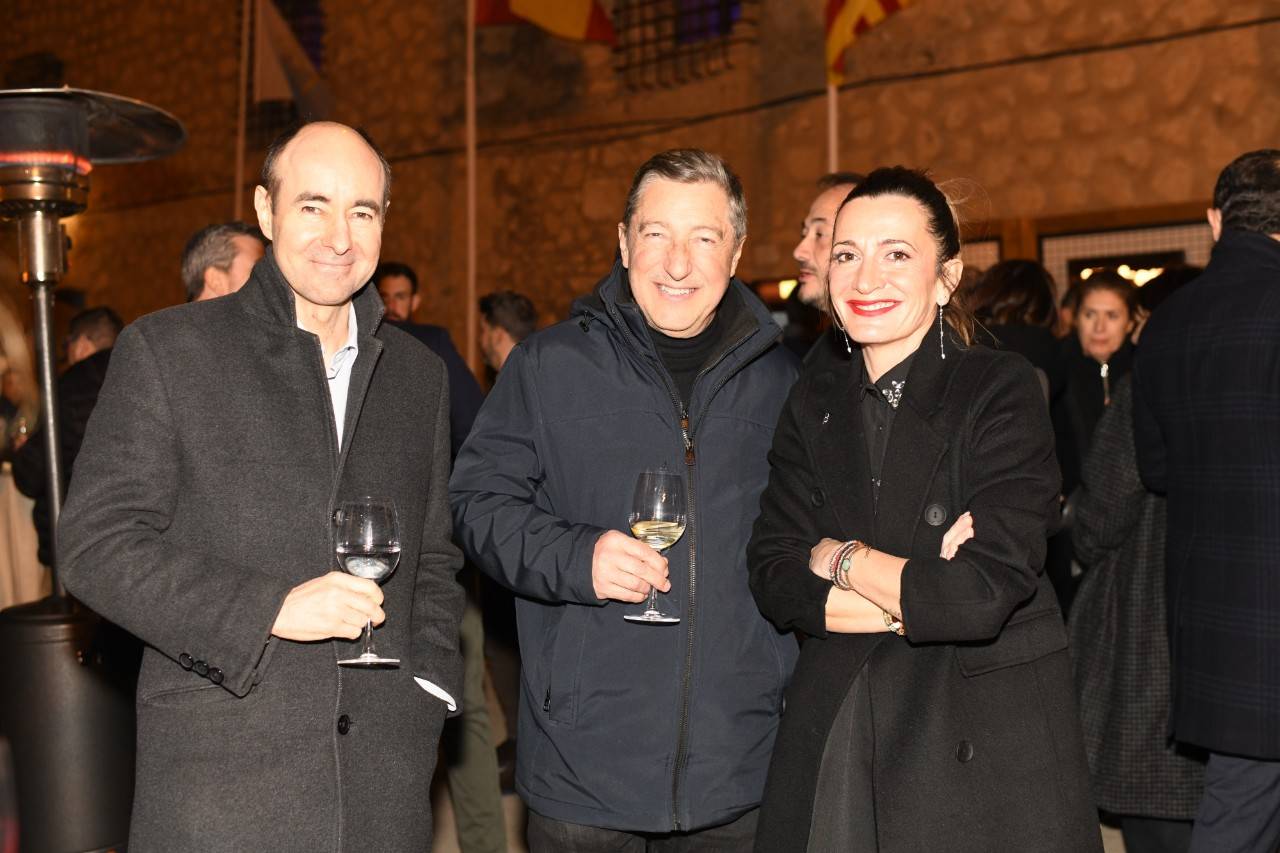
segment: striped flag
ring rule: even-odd
[[[826,0],[826,45],[825,54],[828,82],[832,85],[839,85],[844,79],[844,55],[847,48],[864,32],[879,23],[890,15],[909,5],[913,0]]]
[[[615,45],[616,35],[611,22],[598,0],[476,0],[476,26],[518,23],[531,23],[554,35],[577,41],[597,41]]]

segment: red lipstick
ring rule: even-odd
[[[872,317],[884,314],[896,308],[900,302],[882,299],[869,301],[847,300],[846,304],[850,310],[859,316]]]

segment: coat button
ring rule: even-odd
[[[337,730],[340,735],[345,735],[349,732],[351,725],[351,721],[348,715],[344,714],[338,718],[337,725]]]
[[[825,503],[825,496],[823,491],[819,488],[815,487],[811,492],[811,502],[814,507],[822,507]]]
[[[193,658],[189,654],[184,652],[179,655],[178,662],[183,669],[189,671],[193,668],[194,662]]]
[[[974,749],[972,744],[966,740],[962,740],[957,744],[956,751],[956,757],[959,762],[966,763],[972,759],[974,754]]]
[[[194,664],[194,669],[197,674],[203,677],[208,675],[209,669],[207,663],[202,660],[197,660]]]
[[[218,668],[209,668],[208,679],[215,684],[220,684],[223,682],[224,676],[223,672]]]
[[[931,526],[941,526],[945,521],[947,517],[946,509],[940,504],[935,503],[928,506],[925,512],[925,520]]]

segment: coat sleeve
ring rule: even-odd
[[[450,425],[451,409],[449,393],[441,376],[440,404],[436,413],[433,450],[426,511],[421,535],[417,575],[415,580],[412,620],[414,675],[441,688],[451,697],[462,697],[462,663],[459,644],[459,628],[466,592],[455,577],[462,564],[462,555],[452,541],[453,529],[448,500],[448,479],[450,467],[450,442],[446,440]]]
[[[102,392],[89,422],[59,526],[60,564],[67,589],[91,608],[174,660],[185,654],[223,671],[223,687],[242,697],[252,689],[279,610],[290,588],[289,582],[166,540],[181,485],[179,436],[159,361],[136,324],[125,330],[117,342]]]
[[[1150,358],[1144,358],[1144,348],[1138,347],[1133,372],[1133,424],[1137,463],[1142,480],[1148,490],[1160,494],[1167,492],[1166,446],[1163,433],[1150,402],[1151,383],[1145,380],[1149,373],[1158,370],[1158,365],[1152,364]],[[1149,327],[1144,334],[1150,336],[1152,331]]]
[[[769,481],[760,499],[760,513],[756,519],[747,551],[750,589],[762,614],[782,630],[799,629],[812,636],[826,637],[825,607],[832,585],[809,571],[810,548],[829,532],[820,531],[810,498],[813,476],[813,465],[796,414],[804,384],[796,383],[782,411],[769,456],[770,470]]]
[[[1048,521],[1056,510],[1060,479],[1054,451],[1053,433],[1037,379],[1029,364],[1004,360],[994,361],[976,385],[977,392],[949,453],[960,453],[965,509],[973,513],[975,536],[949,561],[936,556],[910,558],[902,571],[900,598],[909,638],[915,642],[956,642],[989,640],[996,637],[1014,610],[1034,594],[1045,556]]]
[[[1075,497],[1075,520],[1071,532],[1076,555],[1084,565],[1091,565],[1122,546],[1134,530],[1141,516],[1148,493],[1138,475],[1134,443],[1132,382],[1126,377],[1118,385],[1095,431],[1091,449],[1082,468],[1082,481]]]
[[[542,490],[545,472],[538,444],[543,422],[538,400],[537,373],[524,347],[517,347],[508,359],[456,460],[450,488],[456,531],[467,554],[487,574],[519,594],[545,601],[600,605],[605,603],[596,597],[592,581],[593,546],[605,529],[559,517],[551,510]]]

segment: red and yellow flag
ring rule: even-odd
[[[517,23],[532,23],[552,34],[571,40],[616,43],[616,35],[610,19],[597,0],[477,0],[476,13],[476,26]]]
[[[825,53],[828,82],[836,86],[844,80],[844,55],[847,48],[864,32],[879,23],[890,15],[909,5],[913,0],[826,0],[826,46]]]

